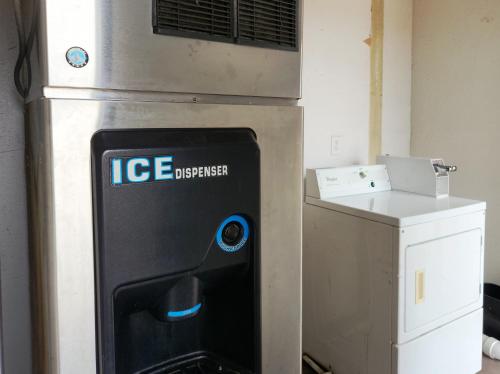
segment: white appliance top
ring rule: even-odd
[[[385,165],[374,165],[370,166],[356,166],[344,168],[314,169],[307,170],[306,191],[306,202],[310,204],[397,227],[403,227],[485,210],[487,203],[445,195],[438,198],[404,191],[392,190],[390,182]]]
[[[343,197],[320,199],[312,197],[306,197],[306,202],[310,204],[375,221],[398,227],[403,227],[432,221],[436,220],[484,210],[486,209],[486,203],[478,201],[471,200],[450,196],[437,198],[400,191],[384,191]]]

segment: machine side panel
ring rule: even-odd
[[[392,253],[393,263],[394,269],[392,275],[392,282],[393,286],[392,297],[392,303],[391,326],[391,342],[393,345],[396,343],[398,327],[398,317],[400,313],[398,313],[398,309],[400,302],[400,298],[405,296],[399,292],[399,281],[400,273],[399,269],[401,269],[400,260],[400,250],[401,230],[397,227],[393,227],[393,242]],[[393,358],[393,371],[394,369],[394,356]]]
[[[31,292],[31,299],[33,335],[32,343],[33,355],[33,367],[38,369],[40,373],[59,373],[58,362],[58,343],[56,333],[58,324],[56,315],[57,291],[55,244],[54,228],[55,224],[54,197],[52,173],[53,153],[51,138],[52,132],[49,119],[50,115],[50,106],[48,101],[37,101],[30,105],[28,117],[30,123],[26,132],[26,155],[29,213],[29,229]]]
[[[304,300],[303,304],[304,324],[304,352],[310,355],[335,373],[342,374],[362,373],[369,374],[389,373],[391,369],[391,326],[392,284],[393,268],[392,264],[393,230],[391,226],[337,212],[321,207],[304,204],[304,279],[303,284]]]
[[[299,374],[301,370],[301,223],[303,187],[302,156],[302,107],[292,107],[151,103],[50,100],[43,105],[51,105],[50,117],[45,119],[46,123],[34,122],[28,127],[50,128],[51,132],[41,139],[35,137],[34,149],[50,149],[51,160],[44,160],[46,178],[31,185],[42,207],[35,212],[41,230],[34,238],[43,237],[40,246],[36,247],[40,256],[37,283],[39,298],[46,305],[39,324],[44,325],[46,333],[41,336],[44,351],[37,353],[43,361],[50,357],[52,364],[40,367],[39,374],[88,374],[96,372],[95,338],[93,233],[90,144],[93,133],[102,129],[179,128],[252,128],[256,133],[261,154],[261,199],[262,338],[263,374],[287,373]]]

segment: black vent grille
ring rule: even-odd
[[[154,20],[154,29],[155,33],[209,39],[219,39],[229,41],[233,41],[233,30],[234,4],[233,0],[156,0]]]
[[[238,18],[239,24],[239,38],[240,42],[250,41],[257,45],[268,46],[279,46],[283,48],[297,49],[297,19],[298,11],[297,0],[239,0]]]
[[[155,33],[161,34],[245,44],[271,48],[298,50],[298,0],[154,0],[153,28]]]

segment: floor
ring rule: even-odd
[[[500,361],[494,361],[490,359],[486,358],[484,358],[483,363],[483,369],[484,370],[477,374],[500,374]],[[305,366],[304,366],[303,370],[303,374],[316,374],[312,370]]]
[[[500,374],[500,361],[496,361],[486,358],[484,358],[483,363],[483,371],[480,372],[480,374]]]
[[[303,374],[314,374],[316,373],[305,364],[303,364],[302,373]]]

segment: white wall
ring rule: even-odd
[[[403,156],[408,156],[410,152],[411,122],[412,61],[412,44],[413,0],[385,0],[384,51],[383,105],[382,118],[382,153]]]
[[[413,155],[443,157],[459,166],[459,172],[451,179],[451,193],[477,199],[485,199],[488,203],[486,243],[486,280],[500,283],[500,176],[498,172],[500,131],[500,0],[415,0],[413,109],[412,150]]]
[[[368,148],[369,94],[370,84],[370,48],[362,42],[369,36],[371,20],[370,8],[372,0],[304,0],[303,65],[303,99],[301,103],[305,109],[305,167],[320,167],[343,164],[367,162]],[[332,135],[341,137],[341,153],[335,156],[330,153]]]
[[[344,165],[368,162],[370,91],[370,47],[363,42],[370,36],[371,26],[371,0],[304,0],[303,84],[303,99],[301,103],[305,108],[305,168]],[[412,0],[386,0],[385,8],[384,65],[383,153],[408,154],[410,145],[410,125],[412,6]],[[331,136],[340,137],[340,153],[331,154]]]

